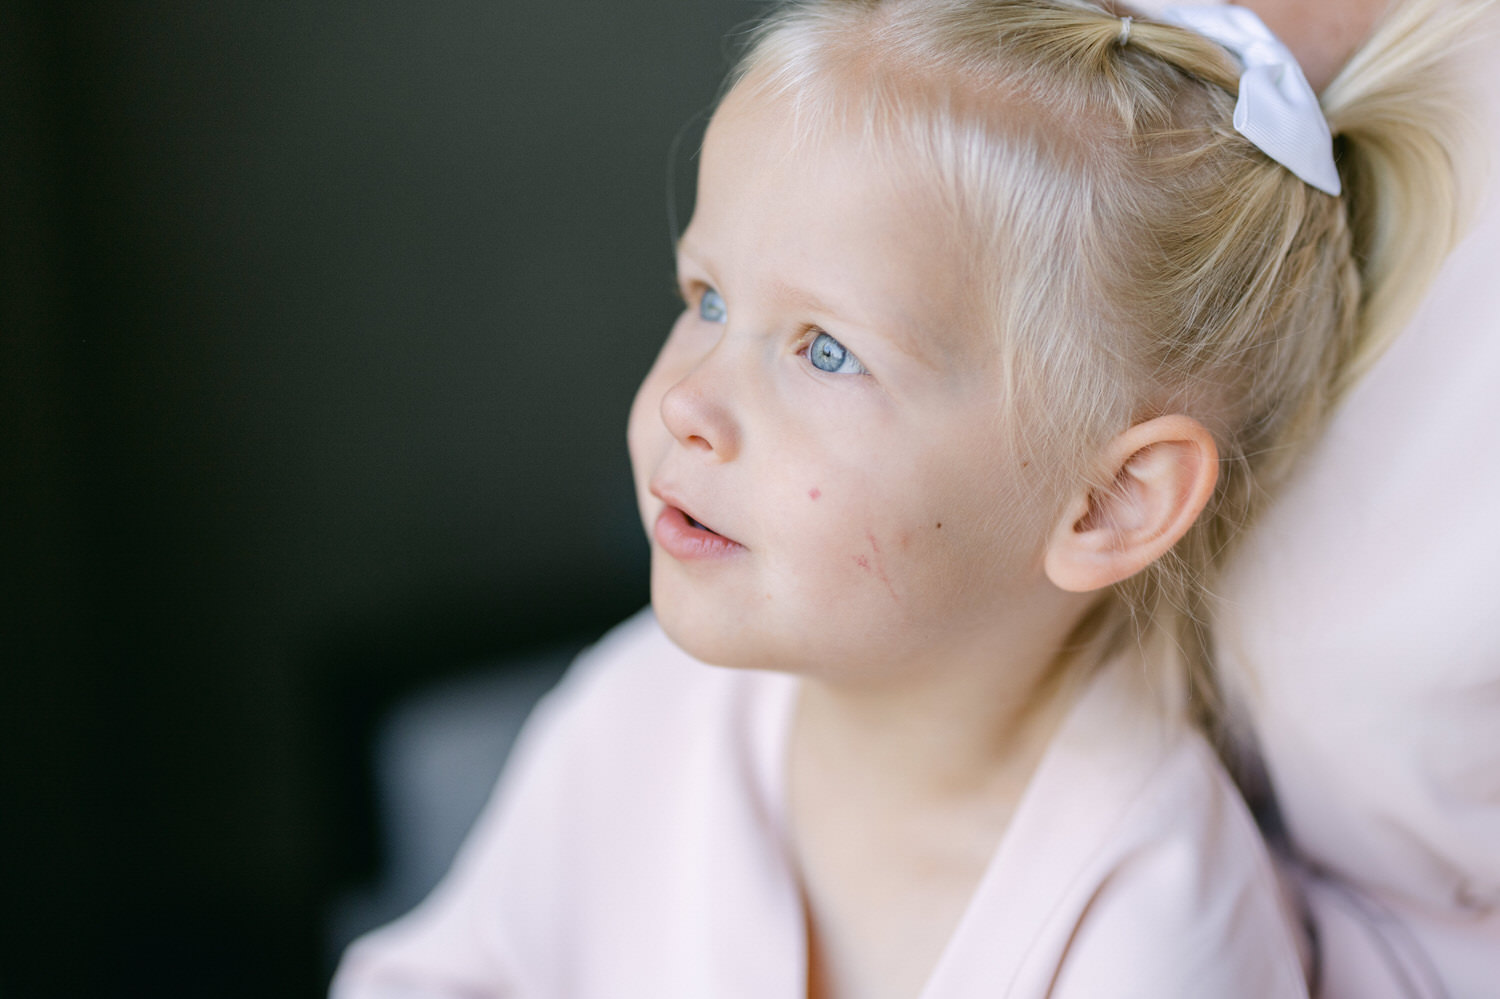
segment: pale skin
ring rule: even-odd
[[[698,658],[721,665],[791,672],[803,680],[788,751],[788,815],[807,916],[809,997],[913,999],[930,976],[1075,689],[1062,680],[1058,650],[1101,589],[1158,559],[1187,530],[1212,492],[1218,465],[1212,437],[1196,421],[1176,413],[1123,429],[1093,457],[1094,481],[1114,481],[1114,489],[1054,492],[1040,470],[1014,456],[997,404],[1001,382],[990,344],[977,324],[969,252],[929,190],[837,129],[814,149],[795,147],[785,108],[740,88],[716,112],[704,147],[697,207],[678,254],[685,309],[636,399],[629,436],[643,519],[652,536],[652,602],[667,634]]]
[[[774,153],[790,146],[775,110],[731,97],[717,114],[705,149],[698,212],[683,241],[680,266],[687,309],[638,397],[631,419],[631,448],[648,532],[666,507],[681,507],[736,545],[726,558],[680,561],[653,544],[653,599],[664,628],[688,650],[713,663],[791,671],[804,679],[789,750],[788,814],[806,908],[811,999],[912,999],[930,977],[1072,693],[1056,676],[1056,651],[1098,590],[1149,565],[1187,530],[1212,491],[1216,466],[1212,438],[1180,413],[1127,428],[1096,457],[1114,491],[1045,496],[1004,447],[984,400],[996,385],[970,324],[969,276],[941,213],[921,210],[923,194],[836,139],[820,152],[817,169]],[[1297,54],[1314,88],[1322,90],[1370,31],[1385,5],[1369,0],[1331,0],[1312,7],[1289,0],[1251,0],[1250,5]],[[1002,523],[972,502],[1007,511]]]
[[[1253,10],[1296,56],[1309,82],[1315,91],[1321,92],[1368,37],[1388,5],[1384,0],[1322,0],[1313,4],[1303,0],[1239,0],[1240,4]]]

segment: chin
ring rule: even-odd
[[[690,593],[673,592],[673,587],[652,580],[652,605],[657,621],[668,638],[686,653],[703,663],[726,668],[795,671],[795,667],[786,661],[785,651],[775,649],[764,631],[765,620],[753,617],[738,605],[727,607],[714,606]]]
[[[766,671],[827,680],[850,678],[868,674],[873,654],[853,659],[812,642],[789,640],[777,634],[768,615],[752,616],[737,608],[720,616],[684,602],[677,602],[657,596],[653,593],[653,609],[659,625],[671,641],[694,659],[713,666],[739,670]]]
[[[662,630],[672,642],[695,659],[711,665],[735,668],[743,668],[750,665],[747,661],[744,624],[731,630],[725,627],[726,622],[715,620],[716,616],[683,606],[683,602],[662,597],[653,589],[653,610]]]
[[[787,612],[786,603],[802,606],[806,601],[768,599],[753,587],[727,587],[685,578],[669,565],[653,566],[651,589],[653,611],[662,630],[672,642],[693,658],[708,664],[735,669],[769,671],[830,680],[866,678],[898,672],[917,655],[910,645],[910,631],[894,613],[877,616],[871,608],[861,607],[836,624],[826,618]]]

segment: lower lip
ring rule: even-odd
[[[678,560],[699,560],[723,557],[746,550],[739,543],[692,524],[681,510],[668,505],[662,511],[654,525],[654,538],[664,551]]]

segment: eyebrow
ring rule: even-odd
[[[815,312],[823,315],[836,316],[842,314],[806,289],[777,279],[772,281],[771,288],[774,295],[780,299],[788,301],[795,307],[807,312]]]

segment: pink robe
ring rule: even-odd
[[[783,755],[799,680],[778,674],[730,671],[701,664],[671,645],[647,613],[622,625],[582,659],[531,720],[501,785],[445,882],[413,914],[351,946],[334,982],[333,999],[392,997],[513,997],[627,999],[799,999],[806,995],[806,931],[799,888],[787,847]],[[1297,939],[1256,827],[1207,744],[1181,721],[1167,720],[1138,669],[1122,662],[1107,667],[1087,688],[1056,734],[922,996],[934,999],[1010,996],[1266,999],[1306,995]]]

